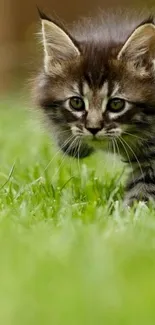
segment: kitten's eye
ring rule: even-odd
[[[83,100],[79,97],[73,96],[75,97],[70,98],[69,103],[71,108],[75,109],[73,110],[81,111],[85,109],[85,105]]]
[[[124,109],[125,105],[125,100],[117,98],[113,99],[111,99],[108,103],[108,110],[110,110],[112,112],[118,112]]]

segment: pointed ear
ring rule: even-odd
[[[56,23],[48,19],[45,15],[41,13],[42,27],[42,32],[44,51],[44,65],[46,73],[54,72],[53,71],[55,65],[60,65],[62,61],[68,60],[72,58],[80,55],[79,49],[78,48],[75,43],[66,31]]]
[[[118,55],[118,59],[120,60],[124,60],[128,62],[132,62],[133,63],[135,67],[142,67],[147,69],[147,67],[154,63],[153,61],[155,58],[155,25],[149,23],[141,26],[136,29],[128,39],[121,50]]]

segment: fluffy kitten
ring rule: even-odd
[[[43,69],[36,79],[35,96],[37,106],[41,107],[50,122],[51,131],[61,149],[69,155],[76,157],[86,157],[98,148],[111,150],[121,155],[124,161],[132,164],[133,170],[126,187],[126,194],[125,203],[130,204],[137,200],[147,201],[155,198],[155,27],[153,17],[146,20],[138,18],[109,15],[92,20],[88,19],[76,24],[70,32],[58,23],[50,19],[42,13],[40,13],[42,24],[42,34],[44,50],[44,65]]]

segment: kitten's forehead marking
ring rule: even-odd
[[[108,82],[107,81],[105,82],[104,83],[100,91],[100,95],[104,97],[107,97],[108,95]]]
[[[63,89],[60,88],[60,94],[64,95],[63,96],[63,100],[64,98],[67,99],[68,99],[75,96],[80,96],[79,88],[77,83],[73,83],[75,84],[69,85],[67,84],[65,88],[65,85]]]
[[[102,112],[103,114],[106,110],[108,102],[108,96],[105,96],[102,102]]]
[[[89,103],[93,95],[93,93],[91,89],[87,83],[88,82],[84,82],[83,85],[83,93],[85,105],[85,109],[88,113],[89,107]]]
[[[120,87],[118,83],[115,83],[112,94],[111,93],[111,97],[113,97],[118,96]]]
[[[102,111],[103,113],[106,109],[107,104],[108,100],[108,82],[105,82],[102,87],[102,88],[96,91],[96,97],[100,98],[102,101]],[[85,103],[86,111],[88,111],[90,102],[93,96],[93,91],[89,86],[86,81],[85,83],[84,81],[83,86],[83,92]]]
[[[104,113],[107,107],[108,99],[108,82],[105,82],[103,86],[100,91],[100,95],[102,98],[102,113]]]
[[[72,84],[72,91],[76,94],[74,95],[79,95],[79,87],[77,83],[73,83],[75,84]]]
[[[92,94],[92,90],[90,88],[87,82],[84,82],[83,85],[83,95],[85,96],[89,96],[89,94]]]

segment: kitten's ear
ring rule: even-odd
[[[49,73],[54,72],[54,66],[58,64],[58,65],[61,64],[62,60],[64,61],[80,55],[79,49],[78,48],[75,43],[66,31],[56,23],[52,21],[44,14],[39,11],[40,16],[42,23],[42,32],[44,51],[44,65],[46,73]]]
[[[153,60],[155,59],[155,25],[154,25],[150,23],[139,26],[136,30],[135,30],[126,42],[121,50],[118,55],[118,59],[121,60],[131,61],[133,62],[135,66],[143,67],[151,63],[153,64]]]

